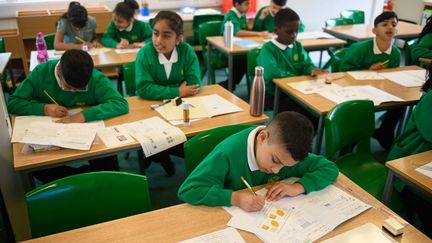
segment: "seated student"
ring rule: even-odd
[[[66,123],[80,123],[106,119],[124,114],[128,112],[128,103],[119,93],[108,78],[97,70],[93,68],[93,62],[88,53],[80,50],[69,50],[64,53],[60,60],[54,60],[39,64],[19,86],[13,94],[9,97],[8,104],[8,111],[13,114],[18,115],[33,115],[59,117],[59,122]],[[90,161],[90,170],[113,170],[116,166],[116,158],[109,160],[104,158],[99,161]],[[59,178],[56,173],[60,169],[54,168],[35,173],[34,175],[45,183]],[[69,117],[67,108],[77,106],[93,106]],[[62,166],[60,170],[65,172],[59,174],[72,174],[80,171],[70,167]],[[37,174],[44,175],[39,177]]]
[[[254,21],[253,30],[258,31],[268,30],[270,33],[274,32],[274,17],[277,13],[280,10],[284,8],[287,2],[287,0],[270,0],[270,2],[269,6],[265,6],[260,9],[257,13]],[[305,28],[305,27],[301,20],[300,19],[299,32],[304,32]]]
[[[393,11],[386,11],[376,17],[374,21],[374,27],[371,31],[377,36],[373,39],[360,42],[354,44],[349,47],[345,55],[342,59],[340,67],[340,71],[368,70],[377,70],[385,68],[392,68],[400,66],[400,52],[398,48],[392,44],[394,35],[396,34],[397,30],[398,17]],[[374,136],[383,148],[388,150],[392,144],[394,139],[394,130],[403,113],[403,109],[393,109],[388,111],[384,114],[382,124],[375,132]]]
[[[151,41],[152,31],[150,25],[134,18],[135,10],[139,9],[138,3],[134,0],[125,0],[117,4],[113,11],[113,18],[104,34],[102,41],[102,45],[113,48],[140,48],[147,43]]]
[[[87,45],[89,49],[95,47],[100,47],[100,43],[96,40],[96,20],[93,16],[88,16],[87,11],[80,3],[72,1],[69,6],[67,13],[63,14],[58,21],[56,27],[56,32],[54,42],[54,48],[58,50],[82,49],[83,45]],[[85,41],[84,44],[81,40]]]
[[[306,117],[298,113],[289,111],[280,113],[273,119],[267,127],[261,126],[254,128],[248,128],[227,138],[218,145],[214,149],[195,169],[186,179],[178,191],[178,195],[181,200],[194,205],[200,204],[210,206],[237,206],[247,211],[258,211],[263,207],[265,199],[270,200],[278,200],[286,196],[293,197],[303,193],[307,194],[313,191],[321,190],[335,181],[338,175],[337,165],[323,157],[308,153],[312,144],[313,130],[312,126]],[[242,175],[251,186],[260,185],[291,177],[300,177],[298,181],[293,184],[276,183],[271,185],[266,196],[255,196],[247,191],[237,191],[246,188],[240,178]]]
[[[274,31],[277,37],[266,43],[262,47],[257,60],[257,65],[264,67],[264,76],[266,88],[266,97],[265,102],[266,106],[273,107],[275,86],[272,80],[275,78],[279,78],[306,75],[310,75],[315,76],[321,74],[327,73],[326,71],[319,69],[314,65],[307,52],[305,51],[300,42],[296,41],[299,25],[299,17],[296,12],[288,8],[286,9],[282,9],[276,14],[274,19],[275,27]],[[289,99],[285,94],[281,94],[280,101],[280,110],[294,110],[302,113],[313,119],[313,117]]]
[[[427,19],[427,22],[422,31],[417,42],[412,48],[411,53],[413,62],[415,63],[419,62],[419,58],[427,58],[432,59],[432,16]]]

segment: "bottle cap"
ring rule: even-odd
[[[189,103],[185,102],[183,102],[183,108],[184,110],[188,110],[189,108]]]
[[[264,71],[264,68],[261,66],[256,66],[255,69],[255,75],[263,75]]]

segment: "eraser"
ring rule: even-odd
[[[384,221],[383,227],[390,232],[393,236],[397,236],[403,234],[405,227],[405,225],[401,223],[397,220],[394,218],[389,218]]]

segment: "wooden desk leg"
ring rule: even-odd
[[[229,73],[228,85],[228,89],[231,93],[233,90],[233,60],[234,59],[233,55],[229,54],[228,57]]]
[[[207,79],[208,77],[207,83],[208,85],[213,84],[211,78],[211,59],[210,61],[211,53],[211,45],[208,41],[207,46]]]
[[[275,85],[274,102],[273,108],[274,106],[273,113],[273,117],[275,117],[277,115],[279,107],[280,91],[277,85]]]
[[[316,154],[321,154],[321,148],[323,135],[324,127],[323,121],[325,116],[321,115],[320,114],[319,121],[316,133],[317,139],[316,137],[316,142],[315,147],[313,152]]]
[[[321,68],[322,62],[323,50],[320,50],[320,58],[319,59],[318,68]]]
[[[394,178],[395,178],[394,173],[390,170],[389,170],[383,194],[382,198],[382,202],[386,205],[388,206],[390,202],[392,193],[393,192],[393,188]]]

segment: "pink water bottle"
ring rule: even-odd
[[[255,67],[255,75],[251,89],[250,98],[250,115],[253,116],[260,116],[264,113],[265,93],[265,84],[263,76],[264,70],[264,68],[260,66],[256,66],[258,67]]]
[[[43,35],[42,32],[38,32],[36,38],[36,44],[35,42],[37,53],[37,60],[40,64],[41,63],[48,61],[48,57],[47,46]]]

